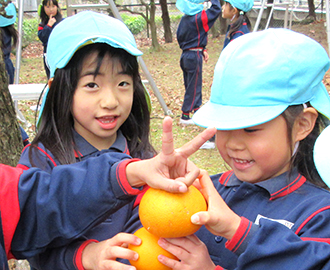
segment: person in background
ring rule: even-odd
[[[185,90],[184,98],[181,110],[183,111],[180,120],[180,124],[187,125],[194,124],[189,114],[196,112],[202,104],[202,73],[203,59],[206,63],[209,57],[206,50],[206,47],[208,39],[208,32],[215,22],[221,12],[221,8],[219,0],[211,0],[211,6],[205,11],[203,3],[197,3],[187,0],[177,0],[176,7],[184,14],[179,24],[177,31],[177,40],[182,51],[180,59],[180,66],[183,72],[183,75]]]
[[[43,56],[44,66],[47,77],[49,80],[50,74],[49,67],[48,67],[46,59],[47,55],[46,55],[49,36],[57,24],[61,22],[63,18],[62,17],[61,11],[57,0],[42,0],[42,2],[39,7],[38,11],[40,18],[41,21],[38,27],[38,36],[43,45],[43,50],[44,54]]]
[[[224,43],[223,49],[233,40],[245,34],[250,33],[251,29],[251,24],[249,19],[246,13],[252,9],[254,2],[253,0],[230,0],[226,1],[222,7],[222,17],[231,21],[231,22],[228,26]]]
[[[14,26],[17,17],[15,4],[9,3],[5,8],[5,14],[0,16],[0,25],[2,40],[2,51],[6,69],[8,76],[8,80],[9,84],[13,84],[14,82],[15,69],[13,64],[10,58],[11,50],[12,52],[12,47],[15,47],[18,39],[18,35],[17,31]]]
[[[224,49],[230,42],[239,37],[250,32],[251,28],[251,24],[248,17],[246,13],[252,9],[254,2],[253,0],[229,0],[225,1],[222,7],[222,17],[226,19],[230,19],[231,22],[227,30],[223,48]],[[215,149],[215,137],[212,137],[211,139],[201,146],[201,149]]]

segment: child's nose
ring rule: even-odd
[[[230,148],[232,150],[243,150],[244,148],[244,142],[241,137],[238,131],[233,130],[235,131],[230,131],[227,135],[226,147]]]
[[[110,91],[105,91],[102,95],[100,103],[101,107],[107,109],[112,109],[116,108],[119,104],[117,97],[115,93],[112,92],[114,91],[108,90]]]

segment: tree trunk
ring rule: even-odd
[[[219,16],[219,20],[218,20],[220,24],[220,35],[222,35],[226,34],[227,28],[227,20],[223,18],[221,14]],[[224,0],[220,0],[221,7],[222,6],[223,6],[225,2]]]
[[[167,0],[159,0],[159,2],[161,6],[162,13],[162,17],[164,32],[165,43],[172,43],[173,41],[171,27],[170,18],[167,5]]]
[[[150,0],[150,18],[149,23],[150,21],[150,26],[152,42],[152,46],[153,50],[158,51],[160,50],[160,45],[158,41],[157,34],[157,29],[155,19],[156,10],[156,6],[154,0]]]
[[[7,165],[16,166],[20,156],[23,145],[18,123],[16,117],[14,106],[8,87],[8,79],[6,71],[2,53],[0,53],[0,135],[0,163],[7,164]],[[0,48],[1,46],[1,35],[0,33]]]
[[[316,16],[315,9],[314,0],[308,0],[309,13],[308,16],[310,18],[314,18],[312,19],[316,20]]]

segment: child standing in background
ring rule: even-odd
[[[177,239],[168,239],[160,241],[161,246],[179,258],[181,262],[162,257],[161,262],[174,269],[252,269],[256,270],[273,269],[319,269],[328,259],[330,232],[330,194],[316,169],[313,159],[313,148],[316,139],[324,127],[329,124],[330,112],[330,98],[322,80],[329,67],[329,57],[322,46],[310,38],[286,29],[271,29],[241,36],[239,41],[231,42],[221,54],[215,69],[210,100],[192,117],[195,123],[204,127],[212,126],[217,128],[216,144],[222,158],[233,170],[210,177],[217,192],[203,180],[201,184],[209,206],[208,211],[199,213],[191,217],[194,224],[206,224],[195,235]],[[305,249],[306,245],[301,245],[302,240],[320,248],[311,248],[312,254],[306,255]],[[225,205],[219,195],[224,199]]]
[[[245,34],[249,33],[251,29],[251,25],[246,13],[252,9],[254,1],[252,0],[227,0],[222,7],[222,17],[226,19],[230,19],[232,23],[228,27],[224,43],[223,49],[233,40]],[[215,149],[215,137],[212,137],[211,139],[201,146],[201,149]]]
[[[41,21],[38,28],[38,36],[43,45],[44,49],[43,51],[44,53],[43,59],[44,61],[44,66],[46,74],[48,79],[50,78],[50,73],[49,68],[46,61],[46,55],[48,40],[51,33],[54,28],[58,23],[62,21],[62,17],[59,5],[57,0],[42,0],[42,2],[39,8],[39,14]]]
[[[121,21],[105,15],[93,12],[81,12],[76,15],[66,18],[55,28],[50,36],[47,51],[47,59],[50,69],[49,91],[45,95],[45,99],[42,104],[39,129],[31,145],[24,149],[20,161],[20,166],[27,168],[36,166],[48,172],[58,165],[74,163],[110,152],[126,153],[135,158],[144,159],[153,157],[156,153],[149,140],[150,113],[148,106],[148,94],[143,86],[139,72],[137,57],[143,54],[137,48],[133,35]],[[50,250],[39,256],[29,259],[31,265],[37,269],[47,269],[47,264],[53,269],[75,269],[74,264],[80,264],[81,253],[85,244],[85,239],[94,239],[100,241],[111,238],[123,231],[132,232],[141,226],[138,217],[138,213],[134,209],[134,200],[109,217],[107,220],[86,233],[81,241],[60,250]],[[96,186],[99,179],[94,179]]]
[[[10,58],[11,50],[12,52],[12,47],[15,47],[18,39],[18,34],[14,26],[17,17],[15,5],[13,3],[9,3],[5,9],[6,15],[7,16],[0,16],[0,25],[2,40],[2,51],[6,69],[8,75],[9,83],[9,84],[13,84],[14,82],[15,69],[12,62]]]
[[[202,103],[202,74],[203,58],[206,63],[209,58],[206,49],[208,34],[209,29],[213,26],[221,11],[221,8],[219,0],[211,0],[211,7],[206,10],[203,10],[203,3],[196,4],[187,0],[178,0],[176,3],[177,8],[185,15],[182,17],[177,30],[177,40],[182,51],[182,54],[180,60],[180,66],[183,72],[185,91],[184,100],[181,108],[182,112],[180,123],[186,125],[194,124],[190,117],[190,114],[198,110]]]
[[[247,17],[246,13],[252,9],[254,2],[253,0],[227,0],[222,7],[222,17],[226,19],[230,19],[231,23],[228,27],[225,39],[223,49],[233,40],[241,36],[250,32],[251,30],[251,24],[248,17]]]

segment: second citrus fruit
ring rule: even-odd
[[[159,237],[151,234],[143,227],[142,227],[133,234],[137,236],[142,240],[141,245],[137,246],[133,245],[129,245],[129,249],[136,251],[139,255],[138,261],[130,261],[131,265],[135,266],[139,270],[170,270],[170,268],[164,265],[158,261],[158,255],[162,254],[167,257],[173,259],[178,259],[170,253],[159,246],[158,243]]]

